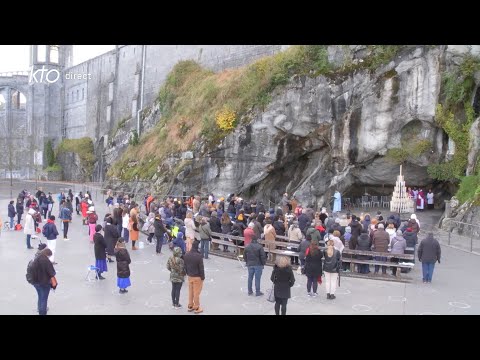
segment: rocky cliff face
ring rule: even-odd
[[[445,160],[449,137],[434,123],[435,108],[439,101],[442,72],[446,65],[448,51],[446,46],[434,47],[407,47],[396,59],[372,72],[365,69],[332,78],[323,77],[293,77],[287,86],[276,90],[269,105],[263,110],[250,114],[251,121],[237,128],[213,151],[207,150],[204,144],[198,143],[191,156],[174,156],[160,166],[150,185],[144,186],[163,194],[180,194],[184,191],[216,194],[239,193],[247,197],[278,200],[283,192],[294,193],[303,203],[326,204],[336,188],[345,195],[361,195],[364,191],[390,194],[399,170],[398,165],[388,155],[388,150],[415,146],[421,142],[428,144],[414,156],[409,157],[403,167],[407,183],[418,186],[428,186],[435,184],[426,172],[427,165]],[[366,55],[366,49],[361,46],[334,46],[329,48],[329,59],[339,64],[347,58],[353,63],[361,62]],[[439,204],[443,198],[437,196]],[[471,154],[478,154],[478,149]]]
[[[194,159],[176,178],[171,191],[176,193],[185,188],[191,190],[206,190],[221,194],[233,192],[264,198],[277,197],[285,191],[296,194],[302,200],[322,205],[337,187],[344,194],[350,192],[356,187],[371,186],[394,185],[399,166],[384,158],[388,148],[400,148],[402,136],[410,136],[403,130],[411,128],[422,138],[432,140],[435,152],[421,156],[407,164],[405,171],[407,181],[412,184],[425,186],[431,182],[426,172],[426,164],[440,160],[446,152],[445,135],[434,123],[435,108],[440,90],[442,49],[417,48],[373,73],[364,70],[342,79],[295,77],[286,88],[279,89],[264,112],[257,113],[250,124],[237,128],[235,132],[228,136],[216,150]],[[200,149],[195,154],[203,154]]]

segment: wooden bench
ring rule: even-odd
[[[413,262],[408,264],[404,264],[375,260],[374,257],[383,257],[389,259],[394,258],[399,259],[399,262],[403,260],[414,261],[414,254],[393,254],[389,252],[379,252],[356,250],[344,249],[342,256],[342,263],[350,263],[350,270],[353,274],[355,271],[355,264],[366,264],[371,265],[384,266],[408,269],[412,269],[414,266]],[[352,256],[359,256],[357,255],[364,256],[368,256],[373,258],[369,260],[358,259]],[[401,271],[396,271],[396,278],[400,277]],[[344,256],[349,255],[351,256]]]

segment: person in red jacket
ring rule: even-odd
[[[245,247],[250,244],[252,240],[252,236],[256,235],[253,229],[254,227],[255,226],[253,222],[250,222],[250,223],[246,229],[244,231],[244,235],[243,233],[244,239],[244,245]]]
[[[83,221],[84,226],[86,223],[87,215],[88,207],[89,207],[88,203],[86,199],[84,199],[81,203],[81,209]]]

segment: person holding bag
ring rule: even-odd
[[[47,307],[48,297],[51,289],[55,290],[58,284],[55,277],[56,273],[52,263],[49,259],[50,256],[52,256],[52,251],[48,248],[44,248],[40,253],[34,260],[33,281],[33,285],[37,291],[38,297],[38,309],[39,315],[47,315]]]
[[[281,308],[281,314],[286,315],[287,304],[288,300],[291,296],[291,287],[295,284],[295,279],[293,271],[290,263],[290,259],[285,256],[279,256],[277,260],[271,275],[271,280],[274,285],[273,291],[275,298],[275,311],[276,315],[280,315],[280,306]]]

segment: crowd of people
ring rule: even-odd
[[[274,249],[279,236],[284,236],[290,241],[299,242],[298,253],[290,257],[278,256],[271,275],[276,314],[285,314],[290,291],[295,281],[292,265],[299,264],[300,273],[307,278],[307,295],[314,297],[318,296],[318,286],[324,277],[327,299],[334,300],[340,272],[349,270],[342,263],[342,253],[345,247],[355,250],[371,251],[376,260],[383,261],[387,259],[374,254],[390,251],[394,254],[403,254],[410,247],[415,254],[421,224],[414,213],[405,225],[397,215],[391,215],[385,220],[379,211],[376,216],[330,213],[324,207],[318,213],[311,204],[304,207],[293,197],[284,194],[279,207],[267,209],[262,202],[248,201],[234,194],[216,199],[211,193],[204,201],[198,196],[183,198],[168,197],[159,199],[149,193],[144,197],[142,207],[128,195],[107,193],[106,203],[108,210],[101,225],[89,192],[73,194],[71,190],[66,194],[60,193],[57,198],[59,205],[59,218],[64,241],[68,241],[68,229],[74,211],[82,217],[83,224],[88,226],[89,241],[94,245],[96,275],[99,280],[106,279],[103,275],[108,269],[108,263],[117,262],[117,285],[121,294],[127,293],[130,286],[130,255],[127,248],[131,240],[131,251],[137,251],[141,232],[148,234],[145,243],[154,246],[157,255],[163,255],[166,244],[171,251],[167,264],[172,284],[172,307],[179,310],[182,306],[179,302],[182,285],[187,276],[189,297],[187,309],[196,313],[201,313],[200,297],[205,277],[204,260],[209,258],[209,250],[228,252],[228,245],[219,250],[219,245],[211,242],[212,233],[235,235],[244,239],[236,245],[243,245],[242,254],[248,270],[248,295],[263,296],[260,286],[262,273],[269,257],[263,248]],[[42,256],[47,256],[52,266],[57,264],[55,260],[56,239],[59,234],[55,223],[56,217],[51,215],[54,202],[51,192],[46,195],[40,188],[35,195],[22,190],[17,200],[16,211],[12,212],[12,200],[8,206],[10,221],[17,214],[17,224],[21,223],[23,210],[27,208],[24,226],[27,248],[32,250],[31,237],[40,231],[38,227],[43,218],[47,220],[41,231],[47,239],[47,251],[42,252]],[[440,245],[430,234],[419,248],[418,258],[429,266],[423,266],[423,282],[430,283],[435,262],[440,260]],[[48,296],[42,275],[37,273],[38,285],[39,313],[44,314]],[[369,273],[371,267],[367,264],[357,264],[358,273]],[[52,267],[39,266],[37,271],[52,274]],[[387,267],[382,265],[382,273],[386,274]],[[396,274],[397,268],[392,266],[392,275]],[[378,274],[380,266],[376,265],[374,271]],[[252,286],[255,278],[255,294]],[[399,262],[394,257],[391,262]],[[364,254],[365,259],[372,258]]]

